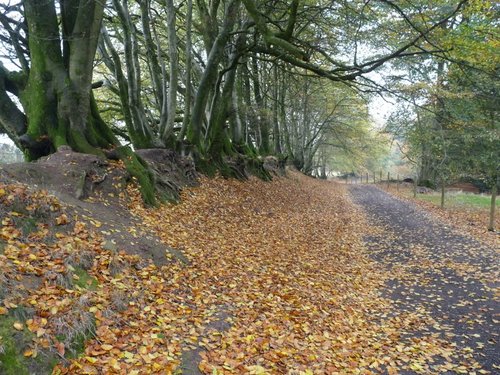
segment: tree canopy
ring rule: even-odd
[[[396,2],[384,0],[368,2],[347,0],[338,2],[310,1],[211,0],[181,1],[168,0],[56,1],[13,0],[2,2],[0,39],[3,63],[0,67],[0,132],[8,135],[31,161],[68,145],[75,151],[125,159],[129,169],[147,186],[151,177],[132,149],[169,148],[192,156],[201,170],[219,169],[226,174],[232,174],[225,161],[229,157],[258,162],[258,156],[274,155],[291,161],[309,175],[345,152],[354,155],[379,143],[380,138],[366,128],[371,120],[366,109],[371,96],[389,92],[412,104],[413,122],[404,128],[415,135],[424,127],[414,125],[433,116],[434,127],[425,125],[426,130],[445,126],[456,135],[471,121],[487,133],[474,139],[493,139],[491,146],[495,150],[498,132],[495,118],[498,78],[498,57],[494,58],[498,43],[494,3],[484,0]],[[390,65],[389,71],[403,72],[400,78],[390,74],[384,82],[372,74]],[[437,161],[440,156],[425,144],[419,149]],[[477,147],[464,138],[462,150]],[[146,187],[143,194],[151,196],[152,192]]]

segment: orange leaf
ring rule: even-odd
[[[56,218],[56,225],[64,225],[68,224],[69,221],[67,215],[65,214],[63,214]]]
[[[62,356],[64,356],[65,352],[65,348],[64,343],[60,342],[57,342],[55,346],[56,346],[56,349],[58,353]]]

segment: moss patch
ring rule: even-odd
[[[98,281],[82,268],[80,267],[75,267],[73,273],[73,284],[81,288],[91,290],[96,290],[98,285]]]
[[[32,335],[26,329],[22,331],[18,331],[13,328],[13,324],[17,321],[14,317],[0,317],[0,373],[7,375],[20,375],[29,374],[27,361],[23,355],[23,351],[31,341]]]
[[[37,222],[34,218],[30,217],[25,217],[20,220],[19,226],[24,236],[28,236],[31,233],[36,231],[37,229]]]
[[[250,172],[253,175],[265,181],[269,181],[273,180],[271,175],[268,171],[264,169],[263,165],[263,161],[256,158],[251,157],[246,160],[246,167]]]
[[[196,169],[199,172],[209,177],[213,177],[216,175],[217,171],[217,166],[212,161],[202,158],[197,158],[199,159],[195,159]]]
[[[118,147],[115,151],[120,158],[124,163],[127,170],[130,174],[138,180],[139,188],[143,199],[146,204],[152,206],[156,204],[154,184],[154,177],[145,162],[139,157],[128,147]]]

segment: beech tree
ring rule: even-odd
[[[63,0],[56,8],[56,1],[46,1],[26,0],[14,5],[3,5],[2,23],[10,36],[13,49],[21,67],[20,71],[10,71],[0,65],[0,104],[2,111],[0,122],[1,127],[24,152],[28,160],[33,160],[56,151],[60,146],[67,145],[77,152],[92,154],[105,157],[111,152],[124,160],[130,172],[139,179],[145,200],[149,203],[154,203],[154,193],[150,176],[146,168],[130,149],[120,147],[118,140],[106,123],[102,120],[92,92],[92,77],[94,60],[104,12],[104,2],[91,0]],[[8,18],[9,13],[22,14],[22,20],[18,21],[16,17]],[[16,97],[22,106],[21,112],[12,96]]]
[[[114,136],[101,120],[92,95],[92,68],[103,14],[104,4],[99,1],[61,1],[60,6],[60,13],[57,15],[55,2],[43,2],[28,0],[22,2],[23,24],[18,31],[11,29],[11,35],[19,59],[22,63],[22,71],[13,73],[2,68],[4,88],[17,97],[22,105],[24,113],[20,112],[13,100],[4,98],[2,102],[15,116],[2,120],[2,126],[16,131],[10,133],[21,146],[31,160],[55,151],[60,145],[70,145],[75,151],[98,154],[102,154],[101,148],[108,148],[116,143]],[[22,29],[24,37],[18,34]]]
[[[276,1],[271,4],[260,0],[198,0],[185,3],[172,0],[65,0],[55,1],[14,0],[2,4],[0,40],[15,68],[1,66],[0,71],[0,132],[6,133],[22,149],[29,160],[34,160],[67,145],[77,152],[122,158],[131,172],[138,177],[150,202],[153,190],[148,170],[129,148],[121,147],[120,142],[129,142],[134,149],[166,147],[191,154],[200,169],[221,170],[227,175],[242,174],[226,166],[228,159],[235,159],[252,166],[265,177],[260,156],[275,155],[292,160],[306,173],[312,173],[316,154],[334,124],[331,104],[342,102],[343,97],[334,97],[329,104],[309,97],[316,80],[323,79],[333,85],[345,85],[363,91],[373,91],[377,87],[365,76],[391,61],[442,52],[442,48],[429,42],[429,38],[463,9],[466,0],[452,2],[434,12],[428,12],[429,3],[406,4],[404,8],[390,1],[363,2],[330,2]],[[298,91],[302,97],[300,114],[292,96],[294,81],[300,81],[306,91]]]

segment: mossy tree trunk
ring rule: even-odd
[[[27,131],[22,140],[26,156],[32,160],[55,151],[60,145],[70,145],[74,151],[103,155],[101,148],[111,147],[118,143],[110,131],[103,131],[105,127],[97,112],[92,110],[93,106],[91,90],[92,68],[103,13],[104,3],[97,1],[61,1],[61,10],[62,30],[59,29],[58,18],[56,11],[55,2],[41,2],[33,0],[26,0],[24,4],[26,22],[28,26],[31,63],[26,85],[20,96],[28,121]]]
[[[224,49],[231,36],[230,34],[237,20],[240,0],[231,0],[226,8],[226,15],[222,26],[219,33],[211,46],[204,72],[202,76],[195,95],[190,124],[188,131],[188,138],[193,145],[201,150],[206,148],[202,138],[202,125],[209,97],[217,81],[219,65],[224,55]]]
[[[234,124],[230,130],[227,123],[227,121],[236,123],[239,120],[231,117],[232,111],[234,115],[234,106],[236,101],[234,97],[237,68],[244,49],[246,41],[245,35],[242,32],[237,38],[228,60],[228,64],[227,68],[220,72],[211,106],[211,114],[206,136],[207,150],[208,154],[213,158],[221,158],[225,155],[230,155],[235,151],[233,145],[239,145],[241,141],[241,132],[237,129],[238,125]],[[224,78],[224,83],[221,94],[220,91],[221,83]],[[229,138],[232,134],[232,139]]]
[[[16,79],[9,79],[9,92],[19,98],[24,110],[24,116],[19,116],[19,121],[24,121],[25,125],[18,124],[15,138],[29,160],[34,160],[56,151],[59,146],[67,145],[77,152],[92,154],[105,157],[107,150],[112,150],[120,146],[118,141],[107,124],[100,117],[92,92],[92,71],[103,15],[105,2],[96,0],[65,0],[59,2],[60,8],[56,7],[56,1],[27,0],[23,2],[25,22],[28,28],[30,64]],[[144,199],[150,204],[154,203],[153,185],[146,168],[138,158],[128,152],[120,151],[126,166],[130,173],[140,181]]]

